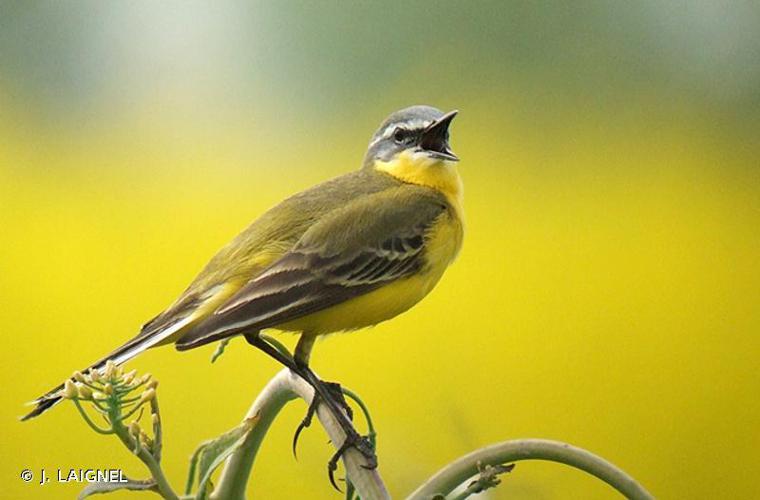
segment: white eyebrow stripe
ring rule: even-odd
[[[410,130],[427,128],[434,121],[430,120],[421,120],[417,119],[398,123],[394,123],[387,126],[380,135],[369,144],[370,148],[382,140],[387,139],[391,136],[398,127],[402,127]]]

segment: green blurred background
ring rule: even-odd
[[[403,316],[365,332],[331,337],[317,346],[313,363],[319,373],[359,392],[372,409],[379,432],[380,470],[394,496],[401,496],[454,457],[491,442],[520,437],[556,438],[587,448],[620,465],[661,498],[759,498],[760,389],[760,6],[751,2],[524,2],[320,2],[5,2],[0,3],[0,301],[3,383],[0,399],[3,498],[74,498],[81,485],[22,483],[22,468],[122,467],[131,477],[145,476],[141,463],[113,439],[92,434],[69,404],[34,422],[18,423],[24,403],[133,335],[143,322],[169,304],[215,251],[265,209],[295,191],[358,167],[371,133],[390,111],[418,102],[461,111],[451,131],[466,187],[467,234],[462,255],[429,298]],[[234,426],[278,366],[237,340],[214,366],[209,361],[213,347],[180,354],[169,348],[151,351],[128,365],[158,377],[165,425],[165,466],[175,486],[183,486],[188,457],[197,444]],[[297,463],[290,454],[290,439],[306,405],[291,404],[270,432],[253,472],[249,495],[259,498],[340,498],[329,486],[324,467],[332,451],[321,428],[304,434]],[[583,499],[617,498],[607,486],[565,466],[525,462],[510,474],[490,498]],[[120,493],[111,498],[132,498],[146,493]]]

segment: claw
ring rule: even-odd
[[[336,490],[342,492],[335,482],[334,473],[337,468],[338,461],[349,448],[355,448],[362,454],[368,463],[360,465],[365,469],[370,470],[374,470],[378,466],[377,458],[370,442],[366,437],[355,434],[351,434],[346,437],[344,442],[331,458],[328,464],[328,474],[330,482]]]
[[[334,476],[334,472],[337,468],[337,463],[332,463],[332,462],[328,464],[328,472],[329,480],[334,489],[341,493],[343,493],[343,492],[340,487],[336,484]]]
[[[351,445],[348,438],[343,444],[336,452],[331,458],[328,463],[328,474],[331,485],[338,491],[342,493],[342,491],[335,482],[334,473],[337,469],[337,463],[340,458],[346,451]]]
[[[294,457],[297,461],[297,443],[301,432],[306,428],[310,426],[319,404],[319,396],[315,393],[309,406],[306,414],[303,420],[299,424],[294,434],[292,444],[292,450]]]

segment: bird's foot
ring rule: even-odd
[[[323,402],[340,426],[346,436],[343,442],[328,463],[328,475],[331,483],[339,492],[340,490],[335,481],[334,475],[338,461],[348,449],[354,448],[362,454],[366,461],[362,466],[367,469],[375,469],[378,463],[373,446],[368,438],[361,436],[355,429],[351,420],[353,413],[346,400],[339,384],[321,381],[307,366],[299,366],[296,372],[313,387],[315,392],[306,416],[299,426],[294,437],[294,449],[299,435],[302,430],[310,425],[319,404]]]
[[[299,424],[294,434],[292,442],[292,451],[295,458],[297,459],[297,445],[299,437],[302,431],[306,428],[310,426],[314,415],[316,411],[319,404],[319,396],[315,393],[310,403],[306,414],[302,421]]]
[[[320,398],[319,393],[315,391],[314,395],[309,405],[306,415],[299,424],[293,436],[292,447],[293,454],[297,459],[297,443],[301,433],[304,429],[310,426],[317,409],[320,403]],[[343,394],[340,384],[332,382],[321,381],[321,382],[331,397],[347,415],[349,420],[353,420],[353,410],[348,404]]]
[[[354,448],[362,454],[367,462],[361,466],[366,469],[371,470],[376,468],[378,464],[376,455],[373,446],[368,438],[360,435],[352,428],[350,433],[347,431],[346,438],[343,443],[332,457],[328,463],[328,473],[329,479],[333,487],[338,491],[342,491],[335,482],[334,473],[337,469],[338,461],[349,448]]]
[[[359,434],[352,425],[353,411],[347,403],[340,385],[336,383],[328,382],[323,382],[325,388],[336,403],[346,412],[348,419],[340,418],[336,415],[336,418],[346,436],[344,441],[328,462],[328,474],[330,482],[335,489],[341,491],[335,480],[334,474],[337,469],[338,462],[348,449],[354,448],[362,454],[366,462],[362,467],[371,470],[376,468],[378,463],[374,448],[372,444],[368,438]]]

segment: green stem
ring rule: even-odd
[[[192,491],[198,462],[200,455],[206,447],[204,446],[199,446],[194,452],[191,457],[190,462],[190,466],[188,474],[188,479],[186,485],[185,491],[185,495],[190,495]]]
[[[368,436],[370,440],[374,449],[376,446],[376,434],[374,425],[368,408],[358,395],[354,392],[346,388],[341,386],[342,392],[357,404],[358,404],[363,413],[367,423],[368,431]]]
[[[81,381],[83,382],[77,382],[84,385],[88,387],[94,391],[103,392],[103,388],[95,385],[86,381]]]
[[[151,411],[151,419],[153,418],[152,415],[156,415],[156,421],[152,422],[154,438],[153,455],[157,462],[161,462],[162,446],[162,429],[159,405],[158,404],[158,397],[156,396],[150,401]]]
[[[278,387],[271,388],[271,382],[257,398],[247,417],[257,416],[258,420],[255,425],[242,444],[239,452],[235,452],[228,460],[223,471],[216,489],[212,494],[212,498],[219,499],[229,499],[242,500],[246,498],[245,492],[252,467],[259,449],[270,426],[285,404],[295,398],[295,395]]]
[[[107,435],[115,433],[113,429],[103,429],[98,426],[91,420],[89,416],[86,412],[77,398],[75,398],[71,400],[73,401],[80,414],[88,425],[96,432],[100,434]]]
[[[109,410],[109,407],[107,406],[102,405],[99,401],[94,399],[87,400],[92,403],[95,408],[99,411],[104,414],[108,414]]]
[[[472,481],[466,488],[462,490],[455,496],[449,500],[464,500],[473,495],[481,493],[487,489],[495,487],[500,483],[500,479],[497,478],[498,475],[511,472],[515,467],[514,463],[507,466],[491,466],[490,469],[493,469],[490,472],[486,469],[482,470],[479,475],[477,480]]]
[[[146,448],[141,446],[138,453],[138,458],[145,463],[156,483],[158,490],[162,497],[168,500],[178,500],[178,497],[171,487],[160,465]],[[128,433],[122,433],[116,432],[127,448],[134,449],[136,445],[135,439],[128,435]]]
[[[160,495],[167,500],[179,500],[178,495],[174,492],[165,476],[160,464],[147,448],[140,445],[139,438],[134,438],[123,424],[120,416],[118,406],[111,411],[110,417],[113,424],[113,429],[115,433],[126,447],[131,450],[137,452],[136,454],[141,461],[146,465],[156,483],[156,486]]]
[[[342,393],[356,403],[362,411],[366,420],[368,429],[368,438],[373,450],[377,450],[376,441],[376,434],[373,422],[368,408],[359,396],[351,390],[341,386]],[[350,480],[346,480],[346,494],[345,496],[346,500],[353,500],[355,495],[355,490]]]
[[[315,394],[308,383],[287,369],[283,369],[271,380],[258,396],[249,410],[246,418],[258,418],[255,426],[249,433],[241,445],[228,459],[218,483],[217,487],[210,498],[230,500],[240,500],[245,498],[246,487],[256,455],[268,429],[274,419],[287,402],[299,397],[309,403]],[[342,459],[348,477],[363,500],[390,499],[377,470],[368,470],[363,467],[365,460],[357,450],[349,449],[343,454]],[[317,417],[328,434],[332,443],[342,443],[345,439],[345,435],[335,419],[324,406],[320,405],[317,411]]]
[[[120,421],[123,421],[127,419],[133,415],[139,410],[141,411],[140,416],[135,420],[139,420],[141,417],[144,409],[143,405],[137,405],[129,411],[129,412],[122,416],[120,416]]]
[[[650,500],[655,498],[630,476],[616,466],[585,450],[560,442],[537,439],[524,439],[499,443],[482,448],[462,457],[447,465],[411,494],[406,500],[419,500],[428,499],[436,495],[448,495],[460,485],[479,473],[478,466],[497,465],[525,460],[544,460],[561,463],[580,469],[604,481],[631,500]]]

